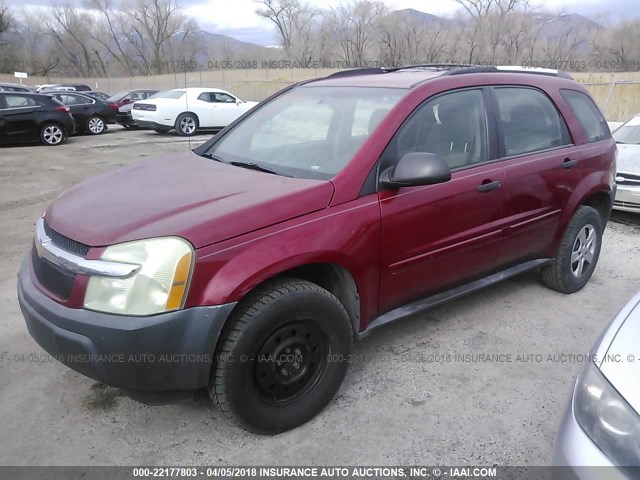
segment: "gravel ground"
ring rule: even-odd
[[[152,132],[132,132],[113,127],[100,137],[75,137],[62,147],[23,146],[0,149],[0,241],[3,251],[0,261],[0,305],[4,313],[0,325],[0,465],[273,464],[303,465],[410,464],[447,464],[548,465],[555,433],[580,362],[555,356],[587,353],[609,320],[640,287],[640,228],[634,215],[616,215],[606,232],[599,266],[587,288],[569,297],[543,288],[536,273],[526,274],[372,334],[356,346],[355,353],[361,360],[353,363],[337,398],[315,420],[293,431],[274,437],[260,437],[241,430],[227,423],[203,393],[188,403],[155,407],[144,406],[121,395],[119,391],[92,381],[57,363],[30,361],[29,354],[43,355],[43,351],[29,336],[17,304],[15,285],[20,259],[28,252],[36,218],[60,192],[89,175],[155,155],[188,149],[187,141],[174,135],[160,136]],[[503,355],[501,361],[455,361],[455,354]],[[205,134],[192,140],[192,147],[208,138]]]

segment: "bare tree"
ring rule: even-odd
[[[433,23],[428,23],[415,18],[401,15],[397,12],[384,17],[380,23],[380,34],[381,59],[385,65],[394,66],[422,63],[435,63],[439,61],[446,48],[446,40],[439,26]]]
[[[4,44],[3,39],[5,32],[9,31],[10,28],[13,24],[13,18],[8,6],[1,2],[0,3],[0,45]]]
[[[169,41],[182,30],[188,27],[186,18],[182,12],[179,0],[135,0],[125,11],[130,20],[129,31],[124,33],[125,38],[132,44],[144,65],[146,73],[163,73],[169,71],[178,59],[168,58],[163,54],[170,50]]]
[[[119,64],[125,74],[132,75],[133,71],[132,59],[126,41],[126,37],[121,29],[126,28],[128,20],[125,15],[112,0],[86,0],[84,5],[88,8],[96,11],[101,22],[97,27],[94,38],[111,58]]]
[[[358,0],[352,3],[341,5],[331,11],[332,16],[338,37],[342,58],[349,66],[360,67],[366,66],[368,53],[371,46],[376,43],[381,19],[389,13],[388,8],[382,1]]]
[[[92,45],[92,35],[90,29],[92,22],[89,16],[72,7],[69,3],[53,7],[53,15],[42,14],[40,18],[47,29],[47,33],[53,40],[60,52],[62,59],[67,69],[74,69],[79,75],[90,77],[96,73],[95,62],[95,50]]]
[[[289,49],[292,45],[292,39],[294,23],[299,13],[300,5],[298,0],[256,0],[262,7],[256,10],[257,15],[268,20],[274,24],[278,32],[281,44],[285,49]]]
[[[60,50],[54,46],[39,13],[25,9],[21,14],[21,19],[19,32],[22,40],[22,47],[19,52],[22,63],[23,70],[33,76],[48,76],[56,69],[61,62]]]

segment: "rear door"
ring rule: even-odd
[[[487,108],[488,91],[479,88],[449,92],[428,100],[418,108],[398,131],[380,160],[380,171],[393,166],[398,159],[409,152],[429,152],[439,154],[452,168],[452,180],[441,184],[379,191],[382,222],[381,273],[379,308],[383,313],[410,301],[430,295],[454,285],[485,274],[494,268],[496,251],[500,244],[503,213],[505,176],[501,163],[493,161],[497,155],[495,137]]]
[[[559,225],[561,215],[571,196],[579,175],[581,155],[573,144],[564,120],[552,100],[541,90],[524,86],[500,86],[492,89],[496,105],[501,157],[506,176],[505,191],[505,216],[504,241],[496,259],[498,265],[514,264],[548,255],[548,250],[552,243]]]
[[[3,111],[4,129],[7,141],[21,141],[36,138],[39,134],[37,125],[38,113],[42,107],[40,103],[33,97],[27,94],[8,92],[4,94],[4,107]]]
[[[56,98],[69,107],[74,118],[77,127],[82,130],[86,128],[86,124],[89,117],[95,113],[95,101],[84,96],[71,93],[61,93],[55,95]]]

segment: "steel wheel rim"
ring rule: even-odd
[[[181,129],[184,133],[189,134],[194,133],[195,129],[196,129],[195,120],[191,117],[185,117],[181,120],[180,125]]]
[[[581,228],[574,242],[571,254],[571,270],[574,277],[578,278],[582,277],[589,268],[593,264],[597,245],[597,238],[595,226],[588,224]]]
[[[93,133],[101,133],[104,129],[104,123],[101,119],[97,118],[93,118],[89,120],[89,130]]]
[[[259,349],[255,362],[253,377],[258,392],[268,402],[274,404],[292,403],[307,394],[318,382],[322,377],[327,368],[328,362],[328,343],[326,334],[317,325],[307,318],[300,318],[279,327],[273,331]]]
[[[43,136],[46,143],[53,145],[60,143],[63,137],[62,131],[59,127],[55,126],[47,126],[44,130]]]

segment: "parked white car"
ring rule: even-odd
[[[162,133],[175,129],[178,134],[184,136],[190,136],[202,129],[222,129],[257,104],[257,102],[246,102],[223,90],[211,88],[181,88],[158,93],[154,97],[141,102],[134,102],[132,109],[132,116],[135,123],[144,128],[150,128]]]
[[[640,213],[640,113],[614,131],[613,137],[617,144],[618,151],[617,160],[617,172],[616,179],[617,190],[613,207],[614,209],[629,212]]]

